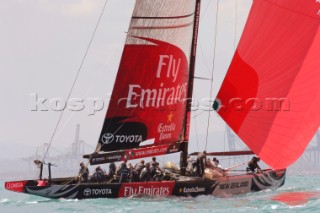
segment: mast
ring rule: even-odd
[[[193,30],[192,45],[190,57],[190,68],[188,86],[187,102],[186,107],[187,107],[186,112],[184,126],[184,134],[182,146],[182,149],[180,157],[180,171],[181,175],[185,175],[186,168],[187,166],[188,146],[190,127],[191,103],[192,104],[193,85],[194,79],[195,66],[196,54],[197,47],[198,31],[199,26],[200,12],[201,0],[197,0],[196,3],[195,8],[194,23]]]

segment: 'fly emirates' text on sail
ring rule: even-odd
[[[141,107],[139,108],[151,107],[156,108],[173,105],[179,102],[184,102],[186,98],[187,92],[187,83],[178,84],[178,85],[170,87],[165,87],[165,83],[161,82],[159,88],[143,88],[138,84],[129,84],[128,94],[126,100],[126,108],[134,108]],[[158,79],[166,77],[165,79],[172,79],[172,82],[175,82],[178,76],[179,67],[180,67],[181,58],[176,59],[171,55],[159,55],[159,62],[155,77]]]

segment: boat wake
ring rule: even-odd
[[[320,192],[312,191],[308,192],[304,192],[302,191],[300,192],[287,192],[281,193],[271,198],[273,201],[277,201],[290,206],[300,206],[305,204],[311,201],[311,200],[318,199],[320,198]]]
[[[0,203],[5,203],[9,202],[9,199],[5,198],[3,199],[2,200],[1,198]]]

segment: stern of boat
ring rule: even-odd
[[[37,184],[37,182],[33,180],[22,180],[18,181],[13,181],[5,182],[4,186],[7,190],[15,192],[26,193],[26,186],[36,186]]]

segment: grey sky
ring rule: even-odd
[[[0,96],[1,100],[0,109],[0,144],[27,144],[35,147],[49,141],[59,116],[60,112],[48,111],[31,111],[31,94],[37,93],[39,97],[65,99],[67,96],[105,1],[99,0],[8,0],[0,2]],[[93,98],[98,97],[106,99],[108,93],[111,93],[131,15],[133,8],[134,0],[109,0],[104,14],[71,97],[82,98]],[[252,0],[225,0],[220,2],[219,9],[218,28],[215,69],[214,74],[214,89],[211,93],[214,97],[227,69],[233,53],[235,36],[238,42]],[[99,135],[107,105],[107,101],[103,110],[89,117],[86,110],[79,112],[65,112],[57,134],[53,142],[53,146],[66,147],[73,141],[76,123],[81,124],[81,138],[91,145],[95,146]],[[214,31],[216,0],[203,0],[197,60],[196,75],[203,77],[210,77],[213,61]],[[194,96],[199,99],[210,96],[210,83],[196,80]],[[212,111],[210,122],[210,133],[224,131],[225,123]],[[205,135],[208,114],[197,110],[197,131],[199,135]],[[235,35],[235,26],[236,2],[237,4],[237,31]],[[195,136],[195,126],[192,122],[191,131],[191,136]],[[224,147],[220,145],[211,145],[212,147]],[[16,149],[12,146],[12,152]],[[212,137],[210,142],[215,141]]]

